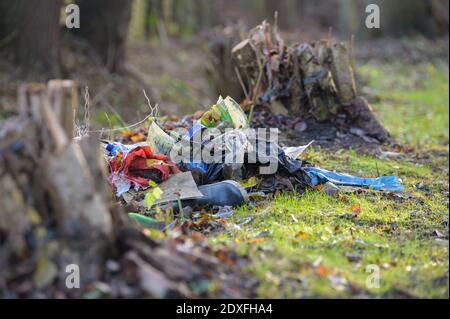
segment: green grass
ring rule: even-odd
[[[448,248],[433,236],[435,230],[444,233],[448,233],[448,210],[443,196],[439,195],[429,198],[414,190],[417,181],[425,179],[425,183],[432,182],[431,170],[425,167],[414,172],[412,164],[407,164],[398,171],[400,176],[405,176],[404,181],[408,190],[413,190],[414,199],[406,201],[400,201],[387,195],[369,191],[363,194],[344,193],[336,197],[330,197],[319,191],[310,191],[300,196],[293,194],[280,194],[273,199],[264,214],[256,217],[253,221],[237,230],[230,226],[230,231],[211,240],[215,244],[227,245],[234,243],[242,254],[249,254],[253,261],[247,270],[257,275],[262,281],[259,291],[261,297],[305,297],[398,296],[402,294],[413,297],[444,297],[449,293],[445,274],[448,270]],[[365,284],[368,274],[365,267],[371,264],[378,265],[381,269],[380,289],[368,289]],[[231,223],[237,223],[243,218],[257,214],[257,210],[248,210],[246,206],[239,208]],[[352,213],[352,204],[360,204],[362,211],[356,218]],[[375,161],[365,156],[361,161],[369,166]],[[351,167],[350,172],[359,172],[359,165]],[[254,239],[264,232],[270,233],[262,239]],[[318,274],[322,267],[327,270],[327,274]],[[382,164],[396,166],[396,161]],[[285,278],[292,278],[293,283],[289,283]],[[321,259],[320,266],[313,263]]]
[[[444,64],[435,65],[431,64],[422,64],[411,66],[393,63],[388,65],[384,64],[365,65],[358,69],[363,76],[369,77],[369,87],[374,89],[381,101],[373,105],[374,111],[384,124],[401,142],[416,146],[439,144],[448,145],[449,141],[448,131],[449,125],[448,109],[449,105],[449,86],[448,65]]]
[[[313,163],[321,167],[371,177],[381,174],[394,174],[402,179],[408,195],[399,196],[373,191],[351,192],[341,191],[336,197],[329,197],[320,191],[312,190],[302,195],[290,193],[278,194],[263,207],[256,208],[240,207],[229,222],[226,230],[208,239],[212,246],[234,246],[240,254],[250,256],[251,262],[243,269],[260,280],[258,296],[271,298],[328,297],[395,297],[448,298],[448,269],[449,265],[448,224],[448,66],[417,65],[413,67],[394,64],[381,66],[373,64],[364,66],[360,71],[368,80],[369,86],[375,90],[380,101],[372,105],[379,118],[401,143],[409,145],[415,150],[415,156],[409,155],[393,160],[358,154],[352,150],[343,150],[331,153],[317,147],[308,152],[307,157]],[[376,265],[380,272],[380,288],[371,288],[366,285],[370,273],[366,271],[369,265]],[[357,217],[351,212],[354,204],[360,204],[361,212]],[[250,223],[243,222],[250,217],[254,218]]]

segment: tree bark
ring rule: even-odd
[[[96,50],[108,69],[112,72],[120,72],[124,70],[126,41],[131,14],[132,1],[118,0],[78,0],[77,3],[80,8],[80,29],[76,30],[76,33],[87,39]]]
[[[59,23],[62,0],[52,0],[32,1],[18,0],[14,1],[8,0],[1,0],[2,15],[2,31],[3,37],[10,38],[5,45],[11,51],[15,61],[21,68],[24,73],[30,73],[34,71],[45,74],[48,77],[61,77],[60,56],[60,32]]]

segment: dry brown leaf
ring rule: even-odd
[[[304,239],[308,237],[309,235],[308,233],[303,231],[299,231],[296,235],[296,237],[300,239]]]
[[[351,208],[352,212],[355,216],[357,216],[361,213],[362,209],[360,204],[358,203],[354,204],[353,204]]]

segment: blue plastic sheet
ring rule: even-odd
[[[206,172],[207,168],[207,164],[203,163],[185,162],[182,163],[186,166],[186,167],[188,170],[192,170],[197,168],[201,170],[202,172]]]
[[[312,186],[325,183],[330,182],[336,185],[349,186],[364,187],[368,187],[372,188],[376,190],[380,190],[394,192],[402,192],[404,189],[404,187],[396,176],[383,176],[376,178],[364,178],[341,173],[334,172],[319,168],[315,167],[306,167],[302,169],[308,174],[311,179]]]
[[[195,134],[200,131],[204,128],[207,128],[201,124],[200,121],[196,121],[193,126],[187,131],[184,137],[184,138],[189,140],[192,139]]]

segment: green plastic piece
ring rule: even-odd
[[[145,216],[141,214],[135,213],[128,213],[129,217],[136,221],[137,222],[142,226],[147,227],[155,225],[153,224],[160,222],[156,219],[151,217]]]

